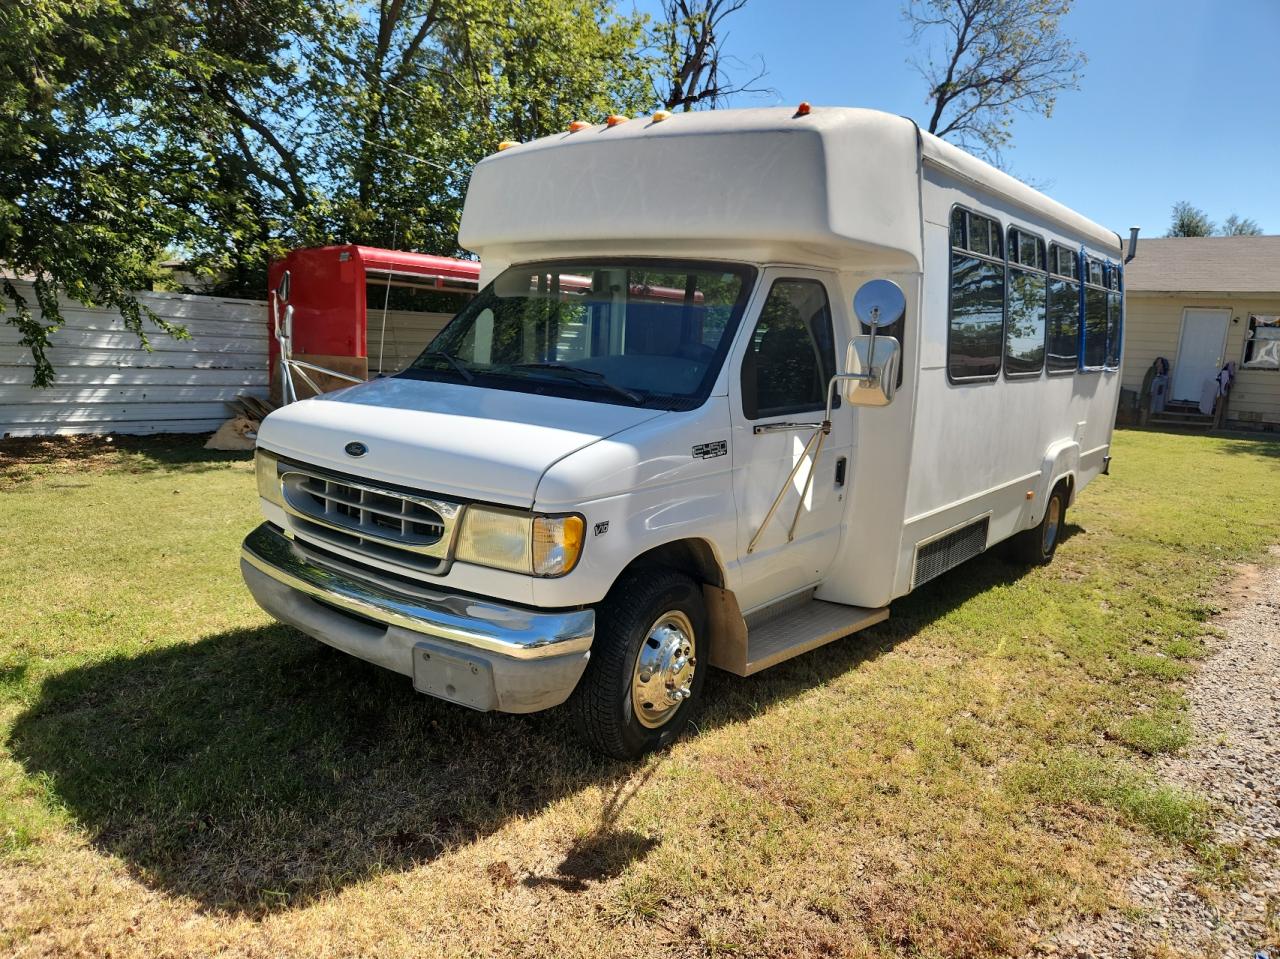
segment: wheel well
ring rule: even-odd
[[[1074,474],[1066,474],[1060,478],[1053,488],[1055,489],[1059,486],[1065,486],[1066,498],[1066,505],[1069,506],[1073,504],[1074,498]]]
[[[624,570],[623,574],[640,568],[662,568],[678,570],[698,582],[724,588],[724,575],[711,546],[703,539],[683,539],[660,545],[636,557]]]

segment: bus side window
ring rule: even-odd
[[[1008,294],[1004,367],[1005,377],[1038,377],[1044,367],[1046,316],[1046,270],[1044,240],[1014,226],[1008,230]]]
[[[1086,279],[1084,291],[1084,314],[1083,347],[1081,351],[1081,367],[1087,371],[1096,371],[1104,366],[1107,354],[1108,314],[1108,292],[1104,284],[1103,264],[1089,256],[1086,260]]]
[[[1057,243],[1050,245],[1050,274],[1047,307],[1048,330],[1047,337],[1047,367],[1050,374],[1074,373],[1079,363],[1079,267],[1077,254]]]
[[[1123,319],[1122,314],[1123,307],[1122,286],[1122,268],[1118,263],[1108,266],[1108,308],[1107,345],[1105,367],[1109,369],[1118,369],[1120,362]]]
[[[1003,235],[1000,226],[994,219],[957,207],[952,211],[950,274],[950,298],[947,372],[952,381],[990,380],[999,375],[1004,347],[1005,269]]]

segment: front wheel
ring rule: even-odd
[[[670,744],[684,729],[699,700],[706,673],[706,615],[700,587],[688,577],[673,571],[643,570],[622,577],[597,609],[597,630],[587,668],[571,700],[581,735],[594,750],[619,759],[632,759]]]
[[[1046,565],[1053,559],[1065,522],[1067,498],[1066,486],[1060,483],[1051,493],[1041,520],[1037,525],[1016,535],[1011,542],[1014,559],[1031,565]]]

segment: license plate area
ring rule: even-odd
[[[426,642],[419,642],[413,649],[413,683],[417,691],[477,710],[488,711],[496,707],[497,699],[492,667],[485,659]]]

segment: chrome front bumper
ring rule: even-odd
[[[246,583],[260,605],[273,616],[345,652],[412,677],[418,690],[476,708],[525,713],[558,704],[568,697],[585,667],[595,630],[595,610],[544,611],[513,606],[424,586],[410,594],[317,564],[305,556],[277,527],[264,523],[245,538],[240,561]]]

